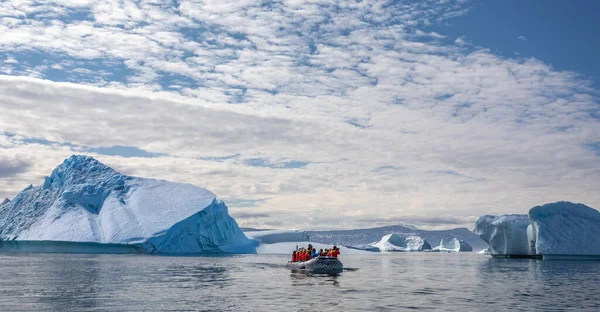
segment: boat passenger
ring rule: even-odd
[[[296,262],[297,261],[296,257],[297,259],[297,252],[295,251],[293,251],[292,256],[292,262]]]
[[[322,249],[320,249],[319,254],[319,256],[325,256],[324,250]]]
[[[312,258],[316,258],[320,255],[319,254],[316,250],[317,249],[313,248],[312,253]]]
[[[307,251],[306,249],[305,254],[305,256],[306,260],[310,260],[311,258],[311,254],[308,249]]]
[[[340,253],[339,248],[336,247],[338,246],[334,246],[332,251],[331,252],[331,256],[334,258],[338,258],[338,257]]]

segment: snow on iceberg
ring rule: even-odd
[[[309,241],[309,237],[305,231],[293,230],[264,230],[262,231],[249,231],[244,233],[248,238],[253,239],[262,244],[270,244],[282,242],[304,242]]]
[[[529,237],[537,253],[542,255],[545,259],[553,256],[600,256],[600,212],[583,204],[577,204],[563,201],[534,207],[529,210],[529,218],[531,222]]]
[[[211,192],[203,188],[192,185],[123,175],[90,157],[75,155],[67,159],[46,178],[42,186],[28,187],[21,192],[10,202],[2,205],[0,211],[0,240],[78,242],[108,244],[124,244],[141,246],[147,253],[163,253],[184,254],[229,252],[234,253],[254,252],[255,244],[244,235],[233,218],[229,216],[227,206]]]
[[[404,236],[397,234],[389,234],[384,236],[383,236],[381,240],[373,246],[378,248],[381,251],[420,251],[432,249],[431,248],[430,244],[419,236],[408,236],[406,239]]]
[[[443,238],[440,242],[440,245],[434,248],[433,251],[452,252],[472,252],[473,250],[471,246],[466,242],[464,240],[460,240],[456,238],[454,238],[449,241],[444,242]]]
[[[531,255],[535,254],[535,250],[532,251],[528,237],[528,228],[530,221],[527,215],[512,214],[510,215],[495,216],[487,215],[481,216],[475,223],[474,233],[480,236],[489,246],[489,250],[490,254],[495,255],[520,256],[525,255]]]

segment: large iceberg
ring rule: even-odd
[[[0,240],[80,242],[85,243],[134,245],[149,253],[188,254],[211,253],[254,253],[255,243],[244,235],[233,218],[229,216],[227,206],[208,190],[193,185],[126,176],[121,174],[90,157],[73,155],[46,177],[42,186],[29,186],[17,195],[12,201],[3,203],[0,207]]]
[[[371,245],[377,248],[381,251],[417,251],[430,250],[431,248],[430,244],[419,236],[409,236],[405,238],[404,236],[397,234],[390,234],[383,236],[378,243]]]
[[[444,241],[443,238],[440,242],[440,245],[434,248],[433,251],[452,252],[472,252],[473,250],[471,246],[466,242],[464,240],[456,239],[458,238],[454,238],[449,241]]]
[[[495,255],[518,256],[535,254],[534,249],[532,252],[528,236],[528,228],[530,221],[527,215],[513,214],[498,216],[484,215],[477,220],[475,224],[474,233],[480,236],[489,246],[489,250],[490,254]]]
[[[577,204],[563,201],[534,207],[529,210],[529,218],[531,222],[529,234],[529,239],[534,247],[536,252],[546,258],[565,256],[600,256],[600,212],[583,204]]]

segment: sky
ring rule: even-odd
[[[395,224],[411,224],[427,229],[469,227],[482,214],[526,213],[533,206],[565,199],[600,208],[600,40],[600,21],[593,16],[600,8],[598,1],[468,1],[462,0],[376,1],[281,0],[277,1],[145,0],[94,1],[88,0],[7,0],[0,2],[0,198],[11,198],[30,184],[37,185],[71,154],[87,154],[125,174],[189,183],[208,188],[227,203],[231,214],[242,227],[297,229],[362,228]]]

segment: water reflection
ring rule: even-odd
[[[32,285],[36,285],[36,291],[29,294],[30,300],[39,302],[44,309],[58,311],[62,309],[66,306],[79,307],[86,309],[95,308],[101,305],[99,301],[102,297],[102,289],[99,284],[102,273],[97,256],[90,256],[75,260],[68,261],[69,265],[65,265],[67,261],[64,256],[53,256],[47,258],[43,265],[35,266],[31,273],[24,276],[24,283]]]
[[[343,264],[355,269],[336,275],[313,275],[300,272],[291,272],[284,268],[287,257],[256,255],[240,257],[164,257],[112,255],[101,256],[67,255],[0,255],[0,311],[179,311],[183,310],[206,311],[269,311],[273,310],[296,311],[302,310],[321,311],[360,311],[424,309],[455,311],[535,310],[546,311],[569,309],[591,311],[600,311],[597,285],[600,285],[600,262],[549,261],[522,259],[493,259],[473,254],[448,254],[401,253],[386,255],[345,256]]]
[[[340,286],[339,278],[341,274],[314,274],[308,273],[304,271],[298,270],[291,270],[290,277],[292,282],[291,286],[304,286],[321,285],[325,285]]]

